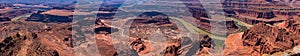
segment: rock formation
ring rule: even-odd
[[[1,26],[3,26],[3,29],[1,29],[2,34],[0,43],[1,47],[1,55],[10,56],[26,55],[29,56],[38,56],[42,55],[51,56],[66,56],[73,55],[72,45],[71,32],[71,31],[67,29],[71,26],[69,24],[69,26],[65,24],[57,25],[55,25],[44,27],[47,26],[41,23],[37,23],[21,22],[8,22],[6,23],[1,23]],[[9,34],[3,34],[3,32],[7,33],[11,33]],[[27,31],[27,30],[31,30],[32,31]],[[19,28],[20,26],[21,28],[21,29]],[[51,28],[54,27],[56,28]]]
[[[1,54],[0,55],[11,56],[25,55],[32,56],[40,55],[53,56],[57,56],[60,54],[57,51],[51,48],[47,47],[43,44],[41,44],[37,38],[39,37],[34,33],[27,33],[29,34],[23,33],[17,33],[14,35],[10,36],[6,38],[0,43],[1,45],[1,52],[0,50]],[[23,35],[24,34],[26,35]]]
[[[299,45],[300,36],[296,33],[285,28],[281,28],[277,26],[272,26],[260,23],[242,33],[233,34],[228,36],[225,43],[226,46],[224,52],[223,50],[224,55],[256,55],[271,54],[269,55],[275,54],[279,52],[284,52],[293,48],[298,45]]]
[[[42,22],[47,22],[45,23],[50,22],[58,22],[56,23],[63,22],[72,22],[72,16],[61,16],[55,15],[45,14],[41,14],[41,12],[36,13],[33,14],[27,19],[24,21],[29,21]]]

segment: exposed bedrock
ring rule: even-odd
[[[300,40],[298,33],[296,33],[288,29],[276,26],[272,26],[261,23],[258,24],[242,33],[230,34],[226,40],[225,45],[226,45],[224,51],[223,50],[223,55],[244,55],[261,55],[265,54],[272,55],[276,55],[281,52],[287,52],[292,49],[296,46],[300,44],[299,40]],[[291,53],[293,53],[292,51]]]

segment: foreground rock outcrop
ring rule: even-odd
[[[67,47],[66,43],[65,45],[56,45],[56,47],[50,45],[52,44],[53,44],[53,43],[45,41],[40,41],[44,38],[42,38],[35,33],[21,32],[23,31],[16,33],[14,33],[14,34],[10,36],[5,38],[4,40],[0,42],[1,53],[0,55],[11,56],[24,56],[22,55],[31,56],[37,56],[41,55],[50,56],[69,55],[73,55],[67,53],[61,49],[55,49],[59,47],[61,48],[62,47]],[[46,44],[46,42],[48,43],[50,44]],[[71,51],[73,50],[68,50]]]
[[[268,55],[276,54],[279,52],[285,52],[292,49],[296,46],[300,44],[299,40],[300,40],[299,35],[290,30],[285,28],[281,28],[277,26],[272,26],[260,23],[242,33],[233,34],[228,36],[225,43],[226,46],[224,51],[223,52],[224,54],[222,55],[253,55],[258,56],[256,55],[270,54]],[[291,53],[289,54],[294,54],[292,53]]]
[[[57,24],[51,25],[52,24],[46,25],[41,23],[21,22],[4,22],[6,23],[1,23],[1,26],[3,26],[0,31],[1,31],[0,45],[1,51],[0,55],[9,56],[38,56],[42,55],[47,56],[70,56],[74,55],[73,52],[72,45],[71,32],[70,25],[66,24],[55,25]],[[10,33],[8,34],[2,34],[4,33]]]
[[[40,55],[51,56],[57,56],[60,54],[57,51],[44,45],[45,44],[41,44],[41,42],[39,42],[37,37],[39,37],[34,33],[27,33],[29,34],[23,33],[17,33],[14,35],[10,36],[3,40],[0,44],[1,44],[0,49],[1,47],[1,53],[0,55],[11,56],[17,56],[21,55],[34,56]]]

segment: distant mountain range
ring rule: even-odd
[[[66,2],[74,2],[79,0],[0,0],[0,3],[53,3]],[[98,1],[111,2],[123,2],[127,0],[92,0],[94,1]],[[127,1],[131,1],[133,0],[129,0]],[[135,1],[139,1],[141,0],[137,0]]]
[[[78,0],[0,0],[0,3],[52,3],[65,2],[73,2]]]

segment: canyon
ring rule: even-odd
[[[271,56],[299,56],[300,50],[300,21],[299,0],[220,0],[220,2],[207,2],[196,0],[176,0],[150,1],[146,0],[138,1],[133,0],[129,1],[117,0],[105,0],[102,4],[96,2],[94,3],[98,5],[85,5],[94,2],[59,1],[62,3],[25,3],[15,3],[18,2],[2,3],[8,1],[0,1],[0,55],[7,56],[73,56],[77,55],[82,56],[147,56]],[[81,7],[76,4],[79,3],[84,6]],[[216,5],[216,7],[210,6],[212,5]],[[51,2],[57,2],[56,0]],[[98,6],[99,4],[99,8],[94,6]]]

